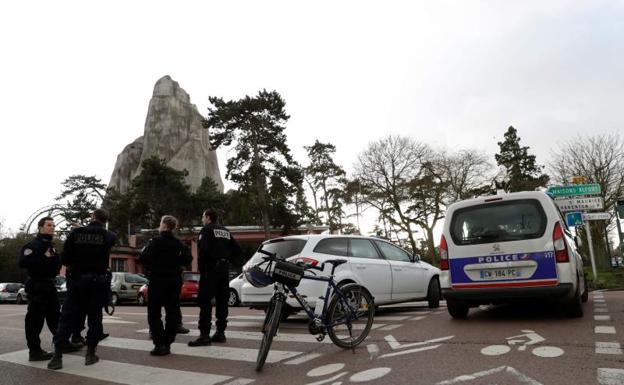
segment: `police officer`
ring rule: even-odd
[[[55,347],[54,355],[48,364],[49,369],[62,369],[62,347],[68,342],[70,334],[76,329],[75,323],[82,311],[87,313],[88,330],[86,338],[87,348],[85,359],[85,365],[92,365],[99,360],[95,353],[97,345],[103,336],[102,315],[102,308],[106,305],[108,288],[107,287],[106,273],[109,266],[110,250],[117,241],[116,235],[105,228],[108,217],[106,211],[99,209],[92,212],[91,221],[87,226],[74,229],[70,233],[65,242],[61,262],[72,270],[73,286],[68,292],[68,296],[64,305],[57,332],[53,340]]]
[[[225,331],[227,323],[229,290],[229,261],[240,254],[241,250],[228,229],[217,223],[217,214],[215,210],[210,209],[203,212],[202,221],[204,225],[199,235],[198,242],[199,257],[198,264],[201,276],[199,286],[199,297],[200,315],[198,325],[200,332],[199,338],[188,343],[189,346],[204,346],[209,345],[213,342],[226,342]],[[211,337],[209,336],[212,319],[212,306],[211,301],[215,297],[216,307],[216,333]]]
[[[52,334],[56,333],[60,312],[60,307],[57,295],[57,290],[54,283],[54,279],[60,271],[61,265],[60,257],[54,248],[53,239],[55,228],[54,220],[50,217],[44,217],[38,221],[38,233],[36,238],[26,244],[21,250],[19,261],[19,267],[27,269],[28,277],[25,287],[28,298],[28,307],[25,319],[25,331],[27,343],[29,350],[29,361],[40,361],[49,360],[53,354],[45,351],[40,347],[40,334],[45,320]]]
[[[162,356],[170,353],[170,345],[175,340],[176,332],[181,322],[181,315],[179,305],[179,299],[182,282],[180,271],[181,267],[188,265],[192,260],[190,249],[174,236],[173,232],[177,227],[178,222],[176,218],[165,214],[161,219],[159,230],[159,236],[152,238],[143,250],[139,259],[147,271],[150,279],[149,285],[148,322],[155,347],[150,353],[151,355]],[[164,329],[161,317],[161,309],[164,305],[165,311],[165,324]]]

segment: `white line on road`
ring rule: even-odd
[[[274,341],[287,342],[320,343],[316,340],[316,336],[307,334],[283,333],[279,333],[274,337]],[[227,330],[225,333],[227,338],[237,339],[252,340],[260,341],[264,334],[260,332],[246,332]],[[192,336],[199,336],[200,332],[196,329],[192,329],[187,335]],[[148,333],[150,329],[144,329],[137,331],[140,333]],[[326,339],[321,342],[324,343],[331,343],[331,340]]]
[[[162,368],[116,362],[101,359],[96,365],[84,366],[84,357],[69,355],[63,355],[63,368],[58,373],[68,374],[127,385],[168,385],[172,384],[181,385],[192,385],[203,384],[210,385],[220,383],[231,379],[234,377],[214,374],[167,369]],[[31,367],[47,370],[47,361],[33,362],[28,362],[28,349],[0,355],[0,361],[4,361]],[[254,380],[243,379],[246,384]]]
[[[622,355],[623,353],[620,343],[614,342],[595,342],[595,353],[600,354]]]
[[[412,349],[393,353],[388,353],[380,356],[379,358],[384,358],[402,355],[409,354],[417,352],[435,349],[441,346],[442,345],[432,345],[434,346],[429,346],[425,347]]]
[[[594,318],[597,321],[610,321],[611,319],[612,318],[608,315],[595,315]]]
[[[423,316],[418,316],[416,317],[410,318],[410,321],[419,321],[427,317]]]
[[[323,355],[322,354],[316,353],[309,353],[311,354],[306,354],[292,360],[284,362],[285,364],[292,365],[296,365],[310,361],[319,357]]]
[[[602,368],[597,368],[597,380],[600,385],[619,385],[624,384],[624,369]]]
[[[603,299],[597,298],[599,299],[594,299],[594,302],[597,303],[605,303],[605,299]]]
[[[170,350],[176,355],[192,356],[197,357],[249,362],[256,362],[258,351],[257,349],[239,348],[216,346],[197,347],[193,348],[181,343],[173,343]],[[152,342],[148,340],[140,340],[110,337],[98,343],[100,346],[149,352],[155,347]],[[267,362],[278,362],[283,360],[293,358],[302,352],[271,350],[267,358]]]
[[[393,325],[388,325],[380,328],[377,330],[385,331],[389,331],[394,330],[403,326],[402,324],[391,324]]]
[[[616,334],[616,332],[615,327],[611,326],[596,326],[595,329],[595,333],[608,334]]]
[[[510,366],[503,366],[467,375],[462,375],[446,381],[439,382],[435,385],[449,385],[463,382],[467,382],[501,372],[505,372],[512,375],[523,383],[529,385],[543,385],[543,384],[529,377]]]
[[[608,312],[608,309],[606,308],[596,308],[595,307],[594,312],[600,313],[604,313]]]
[[[403,321],[411,317],[409,316],[377,316],[376,315],[375,320],[384,321]]]

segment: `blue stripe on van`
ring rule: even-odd
[[[515,279],[512,281],[520,281],[540,279],[556,279],[558,278],[554,251],[543,251],[545,252],[508,254],[471,257],[454,257],[449,259],[450,276],[452,284],[479,282],[484,281],[474,281],[469,278],[464,271],[465,265],[484,264],[499,262],[507,262],[531,260],[538,262],[536,270],[532,276]],[[489,280],[486,282],[509,282],[509,280]]]

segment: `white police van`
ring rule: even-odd
[[[440,245],[441,263],[440,282],[443,296],[447,301],[447,308],[453,318],[466,318],[470,308],[483,304],[502,303],[520,299],[550,299],[564,303],[570,316],[579,317],[583,315],[582,302],[587,301],[588,292],[583,271],[583,262],[576,245],[581,242],[572,236],[558,208],[551,197],[542,192],[535,191],[476,198],[458,202],[449,206],[445,221]]]

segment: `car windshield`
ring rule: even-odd
[[[186,281],[190,281],[199,282],[200,278],[200,274],[198,273],[184,273],[183,276],[183,280]]]
[[[533,239],[543,236],[546,226],[547,219],[540,203],[534,199],[505,201],[468,207],[456,211],[453,216],[450,227],[451,236],[454,242],[459,245],[466,245],[520,240]]]

